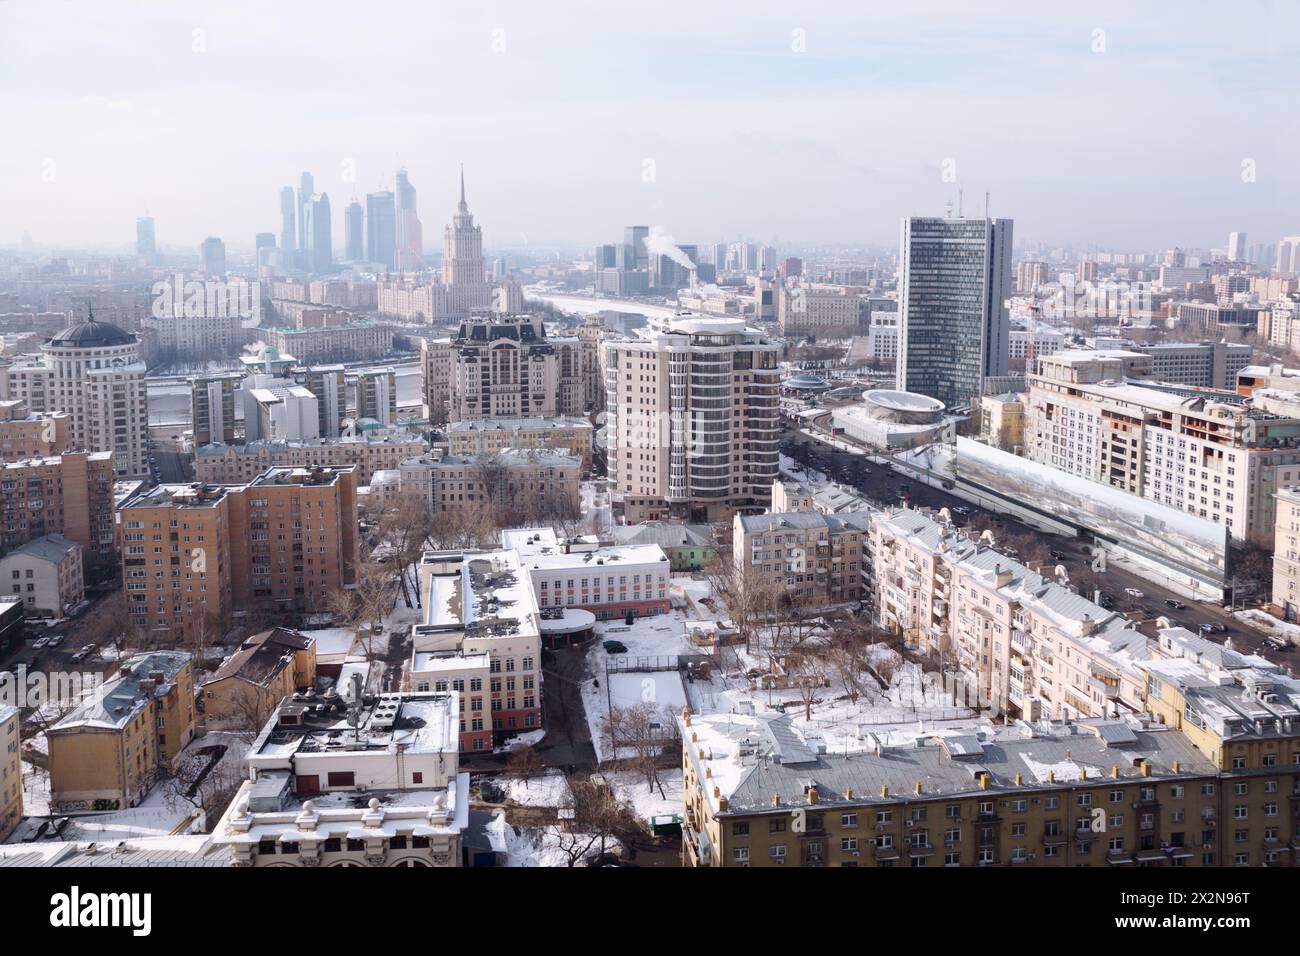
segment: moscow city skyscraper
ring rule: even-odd
[[[422,227],[418,216],[416,191],[410,182],[407,172],[404,168],[399,170],[396,175],[395,204],[395,237],[396,267],[398,272],[417,271],[423,268]]]
[[[325,273],[330,271],[333,264],[330,207],[327,193],[311,197],[305,206],[305,228],[307,244],[305,252],[305,265],[313,273]]]
[[[136,251],[138,256],[152,262],[156,254],[155,225],[153,217],[146,216],[136,219]]]
[[[345,209],[345,260],[352,262],[357,262],[363,260],[365,249],[364,218],[364,207],[354,198]]]
[[[296,207],[294,189],[290,186],[285,186],[281,189],[280,196],[281,226],[280,237],[280,246],[286,257],[291,258],[293,251],[297,248],[296,235]]]
[[[381,191],[366,195],[366,250],[365,257],[368,262],[382,266],[391,271],[396,267],[395,241],[396,235],[396,210],[394,193],[390,191]]]
[[[930,396],[951,407],[967,404],[980,395],[988,378],[1007,375],[1009,350],[1009,313],[1006,299],[1013,292],[1011,260],[1013,220],[912,217],[902,221],[901,249],[903,257],[899,287],[900,336],[898,349],[897,388]]]

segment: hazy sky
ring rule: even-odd
[[[1228,230],[1245,229],[1252,243],[1298,232],[1296,73],[1300,4],[1277,2],[1130,4],[855,2],[658,2],[633,4],[544,2],[247,2],[0,0],[0,244],[14,244],[27,231],[41,244],[128,246],[146,208],[156,219],[159,244],[195,246],[208,234],[249,246],[256,231],[278,232],[278,189],[309,169],[330,197],[339,246],[343,208],[353,195],[392,185],[395,168],[405,164],[417,189],[427,245],[435,248],[456,200],[457,163],[466,165],[470,204],[490,245],[615,240],[626,222],[658,225],[682,243],[746,236],[759,240],[896,243],[900,215],[939,214],[961,185],[967,213],[980,212],[988,189],[992,214],[1015,218],[1017,241],[1096,243],[1123,248],[1225,245]]]

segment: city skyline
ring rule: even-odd
[[[899,10],[759,9],[748,14],[691,8],[691,30],[609,12],[596,26],[577,9],[405,10],[402,30],[374,11],[320,4],[310,11],[231,4],[194,14],[146,3],[123,15],[83,5],[74,18],[13,1],[0,6],[0,104],[20,135],[0,164],[0,193],[6,201],[0,243],[126,249],[135,242],[130,224],[149,211],[160,248],[196,248],[205,236],[221,236],[234,250],[276,225],[276,194],[302,170],[313,170],[337,207],[396,184],[396,170],[406,167],[435,222],[454,206],[458,164],[464,161],[479,198],[477,215],[498,248],[553,242],[588,244],[624,222],[650,222],[681,238],[702,242],[743,234],[761,242],[895,244],[901,216],[941,215],[962,189],[966,213],[981,212],[988,191],[991,216],[1017,218],[1022,241],[1137,249],[1223,244],[1232,230],[1266,243],[1298,231],[1288,214],[1298,190],[1283,171],[1295,135],[1286,128],[1285,66],[1298,13],[1268,4],[1249,6],[1236,18],[1209,17],[1209,6],[1129,10],[1101,3],[1084,18],[1001,5],[972,12],[937,3],[925,17]],[[52,54],[76,67],[43,75],[38,92],[21,79]],[[333,245],[344,246],[342,215],[334,217]],[[175,160],[149,145],[179,143]],[[448,95],[445,76],[472,93]],[[291,48],[276,39],[290,31],[299,39]],[[218,135],[222,150],[197,148]]]

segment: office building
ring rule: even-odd
[[[390,190],[366,194],[366,260],[376,266],[381,266],[388,270],[396,269],[396,197]]]
[[[897,386],[900,390],[924,394],[942,401],[949,409],[967,405],[984,392],[985,379],[1007,375],[1009,348],[1009,315],[1006,301],[1012,291],[1011,253],[1014,223],[1007,219],[946,219],[915,217],[903,220],[901,245],[903,258],[899,292],[900,329]]]
[[[417,211],[417,194],[409,179],[407,171],[403,168],[398,170],[396,176],[395,199],[395,246],[396,268],[399,273],[419,271],[424,268],[422,236],[422,228]]]
[[[150,263],[154,262],[156,258],[155,222],[151,217],[146,216],[136,219],[136,255]]]
[[[365,241],[364,208],[358,201],[352,200],[345,209],[345,259],[349,262],[361,262],[365,257]]]
[[[219,237],[208,237],[201,244],[200,250],[203,272],[209,276],[224,277],[226,273],[226,252],[224,243]]]

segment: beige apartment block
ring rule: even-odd
[[[237,619],[248,619],[249,614],[285,617],[326,610],[332,593],[355,581],[358,533],[355,468],[272,468],[246,485],[159,485],[122,508],[123,580],[133,625],[149,632],[191,637],[203,630],[213,640]]]
[[[1294,622],[1300,614],[1300,489],[1288,487],[1279,489],[1275,497],[1276,504],[1272,591],[1272,604],[1281,611],[1285,621]]]
[[[335,438],[281,439],[256,440],[243,444],[211,444],[197,448],[195,454],[195,476],[199,482],[215,484],[240,484],[249,482],[270,468],[285,467],[304,469],[356,467],[359,485],[368,485],[374,472],[396,468],[403,460],[425,454],[429,449],[428,441],[407,429],[373,429],[351,436]]]
[[[260,729],[282,700],[297,692],[311,690],[316,680],[317,666],[314,638],[286,628],[274,628],[248,638],[200,687],[202,718],[205,730],[250,731]]]
[[[20,399],[0,400],[0,461],[15,461],[28,458],[58,455],[70,450],[71,434],[71,417],[65,412],[31,413],[26,402]]]
[[[1269,547],[1274,541],[1274,492],[1300,476],[1300,415],[1293,407],[1271,406],[1258,393],[1245,403],[1230,393],[1208,390],[1193,396],[1122,381],[1134,354],[1071,351],[1041,359],[1037,374],[1029,376],[1025,428],[1026,454],[1030,459],[1182,510],[1225,526],[1233,539]]]
[[[683,861],[686,866],[731,867],[1188,867],[1261,864],[1291,865],[1291,798],[1300,772],[1294,766],[1253,778],[1222,771],[1181,732],[1146,719],[1091,719],[1044,725],[973,725],[968,729],[919,730],[903,739],[870,736],[860,753],[827,753],[801,739],[788,716],[728,714],[693,717],[687,710],[681,719],[684,790]],[[1270,779],[1277,795],[1264,794]]]
[[[48,534],[60,534],[81,546],[90,560],[111,561],[116,553],[116,538],[114,529],[113,458],[111,452],[78,452],[0,464],[0,548],[7,550]]]
[[[542,317],[537,316],[496,316],[465,319],[451,342],[450,420],[577,416],[583,414],[584,394],[581,372],[581,344],[576,337],[548,337]]]
[[[426,417],[436,424],[447,420],[449,412],[448,404],[450,399],[452,356],[451,340],[447,338],[422,338],[421,343],[421,363],[423,392]]]
[[[23,791],[21,754],[20,713],[16,707],[0,703],[0,842],[4,842],[17,827],[23,817]]]
[[[509,448],[490,455],[471,457],[448,454],[439,459],[428,456],[403,461],[399,467],[401,492],[411,493],[428,502],[433,510],[440,512],[452,511],[478,503],[487,505],[499,516],[513,515],[540,520],[547,515],[557,518],[577,515],[580,511],[582,463],[579,458],[559,450]]]
[[[784,589],[790,595],[806,601],[839,604],[859,601],[866,595],[868,583],[863,573],[864,563],[870,560],[870,520],[867,513],[834,516],[809,511],[756,515],[736,515],[733,520],[732,557],[738,572]]]
[[[60,814],[124,809],[138,805],[157,780],[159,771],[169,765],[195,735],[194,687],[191,655],[176,650],[137,655],[124,663],[117,676],[48,730],[50,794],[51,809]]]
[[[606,390],[610,488],[622,503],[627,522],[675,516],[695,522],[730,521],[734,511],[761,511],[778,476],[780,346],[741,320],[678,315],[629,339],[607,340]]]
[[[591,468],[594,428],[585,418],[557,417],[551,418],[478,419],[453,422],[447,427],[448,451],[453,456],[472,457],[495,454],[508,449],[552,449],[566,452],[581,459],[584,472]]]

